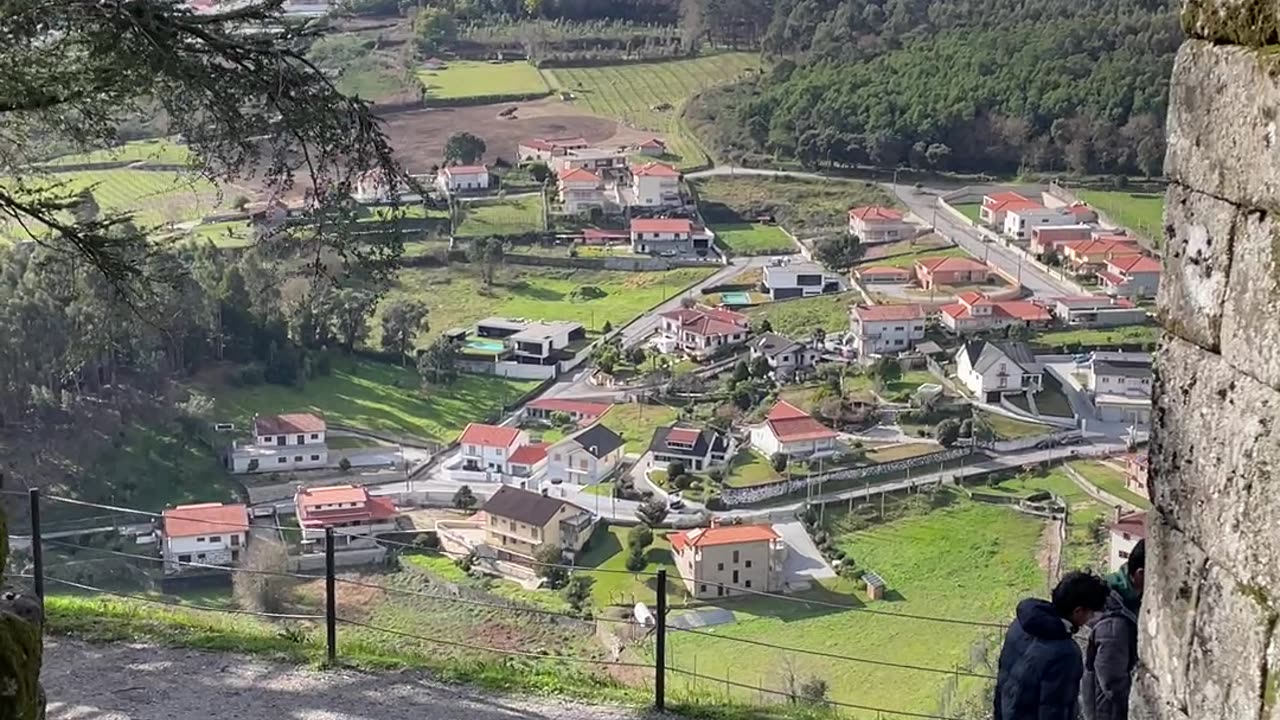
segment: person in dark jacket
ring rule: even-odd
[[[1137,661],[1137,617],[1143,592],[1145,573],[1145,541],[1140,541],[1131,552],[1127,563],[1117,572],[1106,577],[1111,590],[1103,613],[1094,621],[1085,653],[1085,673],[1081,687],[1081,706],[1086,720],[1127,720],[1132,673]]]
[[[994,700],[994,720],[1076,720],[1083,665],[1079,648],[1071,636],[1103,608],[1110,591],[1103,579],[1090,573],[1072,572],[1065,575],[1053,590],[1051,601],[1030,598],[1019,602],[1015,619],[1008,628],[999,661]]]

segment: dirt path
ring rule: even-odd
[[[1054,520],[1045,524],[1040,540],[1037,558],[1040,568],[1044,571],[1048,587],[1052,588],[1059,579],[1060,560],[1063,549],[1061,536],[1058,529],[1058,521]]]
[[[133,645],[93,645],[65,639],[46,640],[43,680],[48,698],[49,720],[170,720],[181,718],[240,720],[489,720],[631,720],[663,717],[625,708],[580,705],[549,699],[495,695],[460,686],[438,684],[409,673],[372,675],[351,671],[319,671],[235,655]]]

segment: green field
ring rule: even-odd
[[[715,54],[703,57],[662,62],[575,68],[557,68],[544,71],[547,80],[555,91],[571,93],[574,105],[596,114],[617,119],[630,127],[660,133],[666,137],[669,152],[682,168],[705,163],[705,156],[699,145],[684,128],[680,120],[681,108],[689,98],[705,88],[729,83],[742,76],[744,71],[761,65],[756,55],[744,52]]]
[[[459,237],[514,235],[539,232],[544,229],[542,201],[539,197],[530,196],[497,201],[468,202],[461,205],[462,220],[455,233]]]
[[[975,223],[980,222],[980,212],[982,205],[979,201],[975,203],[964,203],[952,204],[951,206]]]
[[[778,223],[793,232],[837,226],[843,230],[847,225],[849,208],[866,205],[895,205],[894,201],[879,185],[855,181],[740,175],[733,176],[717,175],[691,181],[698,194],[699,206],[714,228],[717,222],[747,222],[761,214],[772,214]]]
[[[452,61],[442,70],[419,70],[416,74],[428,91],[428,97],[445,100],[497,95],[530,95],[550,92],[548,84],[537,68],[526,62]]]
[[[1160,328],[1155,325],[1110,328],[1058,330],[1038,333],[1033,337],[1033,344],[1052,347],[1103,347],[1124,344],[1135,344],[1154,345],[1158,339]]]
[[[778,226],[755,223],[738,223],[736,224],[718,224],[712,227],[722,245],[734,255],[771,255],[796,253],[798,249],[793,241]]]
[[[1111,512],[1110,508],[1096,501],[1076,484],[1061,468],[1055,468],[1043,477],[1027,475],[1001,482],[998,489],[1019,494],[1028,494],[1040,491],[1048,491],[1062,498],[1069,508],[1067,541],[1063,551],[1063,571],[1088,568],[1106,570],[1106,547],[1105,532],[1102,527]]]
[[[1148,509],[1152,506],[1149,500],[1127,489],[1125,485],[1125,476],[1123,472],[1099,461],[1085,460],[1069,462],[1070,467],[1075,470],[1089,482],[1105,492],[1128,502],[1141,509]]]
[[[1074,191],[1082,201],[1096,208],[1114,222],[1143,236],[1158,246],[1163,236],[1163,223],[1164,195],[1152,193],[1135,193],[1123,191],[1082,190]]]
[[[711,636],[674,633],[668,640],[669,662],[677,667],[747,685],[754,690],[730,690],[731,697],[758,703],[757,685],[781,690],[784,670],[791,667],[802,680],[816,676],[829,682],[831,700],[933,714],[948,676],[810,656],[732,642],[729,638],[742,638],[787,646],[944,669],[969,665],[971,647],[985,638],[999,640],[1001,630],[888,617],[774,599],[743,599],[725,605],[736,614],[737,622],[710,629]],[[887,599],[868,603],[866,607],[890,612],[1000,623],[1009,620],[1018,599],[1044,591],[1044,578],[1034,559],[1043,523],[1005,508],[960,501],[949,507],[850,533],[835,532],[836,543],[859,566],[884,576],[890,592]],[[856,594],[817,591],[801,595],[850,606],[866,602],[860,587]],[[961,680],[960,689],[966,695],[978,692],[979,680]],[[723,693],[723,686],[704,679],[699,687],[709,693]],[[828,510],[829,525],[839,527],[839,514]],[[672,683],[684,687],[686,676],[674,675]],[[837,587],[848,588],[855,584],[842,580]]]
[[[41,178],[29,178],[27,187],[48,187],[51,194],[59,197],[90,188],[102,212],[133,212],[135,223],[144,227],[195,220],[220,208],[220,199],[214,185],[196,176],[167,171],[153,171],[121,169],[53,173]]]
[[[248,387],[233,387],[216,381],[205,383],[203,389],[215,399],[221,417],[244,425],[255,415],[313,411],[323,414],[327,421],[363,429],[407,435],[446,443],[452,441],[468,422],[483,421],[496,414],[504,403],[511,402],[536,385],[537,381],[520,381],[486,376],[462,375],[452,385],[422,389],[416,370],[365,360],[335,362],[331,375],[314,378],[301,389],[269,384]]]
[[[936,453],[943,449],[939,444],[922,443],[900,443],[867,449],[866,459],[872,463],[879,464]]]
[[[777,481],[782,478],[773,468],[768,458],[759,452],[750,448],[742,448],[731,461],[725,479],[725,485],[729,487],[748,487],[767,484]]]
[[[634,606],[638,601],[651,606],[656,600],[656,578],[644,575],[616,573],[588,573],[595,581],[591,598],[597,607],[612,605]],[[626,538],[629,527],[602,524],[597,526],[577,564],[587,568],[599,568],[613,570],[625,570]],[[680,601],[688,597],[675,566],[665,532],[658,532],[646,553],[648,564],[642,572],[654,573],[664,566],[668,571],[668,597],[671,602]]]
[[[863,261],[860,265],[867,266],[887,266],[907,268],[914,267],[917,261],[930,258],[957,257],[971,257],[967,252],[957,246],[938,249],[923,249],[918,251],[906,253],[887,258]]]
[[[829,333],[843,332],[849,328],[849,306],[858,299],[855,293],[839,293],[785,301],[768,303],[748,309],[745,313],[756,323],[768,319],[774,332],[793,338],[808,338],[815,329],[820,327]]]
[[[409,296],[425,302],[429,308],[430,330],[419,337],[419,346],[424,346],[438,334],[450,328],[470,326],[476,321],[492,315],[520,318],[582,322],[590,331],[599,331],[607,321],[616,328],[680,292],[685,287],[713,273],[715,268],[695,268],[646,273],[635,273],[508,265],[497,268],[494,287],[486,291],[476,264],[457,263],[447,267],[402,269],[388,297]],[[605,293],[603,297],[583,299],[573,293],[586,286],[598,288]],[[376,347],[380,336],[379,319],[375,316],[370,344]]]
[[[655,429],[669,425],[675,421],[679,415],[679,410],[668,406],[637,403],[615,404],[602,418],[602,423],[626,439],[626,453],[643,453],[648,447]]]
[[[1056,428],[1046,425],[1024,421],[996,413],[979,410],[975,413],[981,417],[992,427],[998,440],[1008,440],[1047,434],[1054,432]]]
[[[130,142],[113,148],[102,149],[83,153],[61,156],[50,161],[49,165],[61,165],[118,162],[150,162],[164,164],[186,164],[191,157],[187,146],[167,139],[150,139]]]

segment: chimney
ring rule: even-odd
[[[710,521],[710,528],[715,528],[719,527],[720,523],[719,519],[713,516]]]
[[[542,486],[541,491],[541,495],[544,497],[548,497],[548,488]],[[1117,507],[1117,511],[1118,513],[1118,509]]]
[[[1119,523],[1122,514],[1122,510],[1120,506],[1115,506],[1113,512],[1113,523]]]

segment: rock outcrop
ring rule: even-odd
[[[35,597],[5,586],[3,577],[4,561],[8,556],[8,537],[4,514],[0,510],[0,589],[0,632],[0,718],[18,720],[42,720],[45,716],[45,697],[39,683],[42,652],[42,607]]]
[[[1149,521],[1147,591],[1141,618],[1140,661],[1130,716],[1144,720],[1190,719],[1280,720],[1280,391],[1280,117],[1280,3],[1275,0],[1185,0],[1182,18],[1189,38],[1178,53],[1171,85],[1166,172],[1171,181],[1166,203],[1164,237],[1165,269],[1160,296],[1160,318],[1165,332],[1158,361],[1150,482],[1154,510]]]

